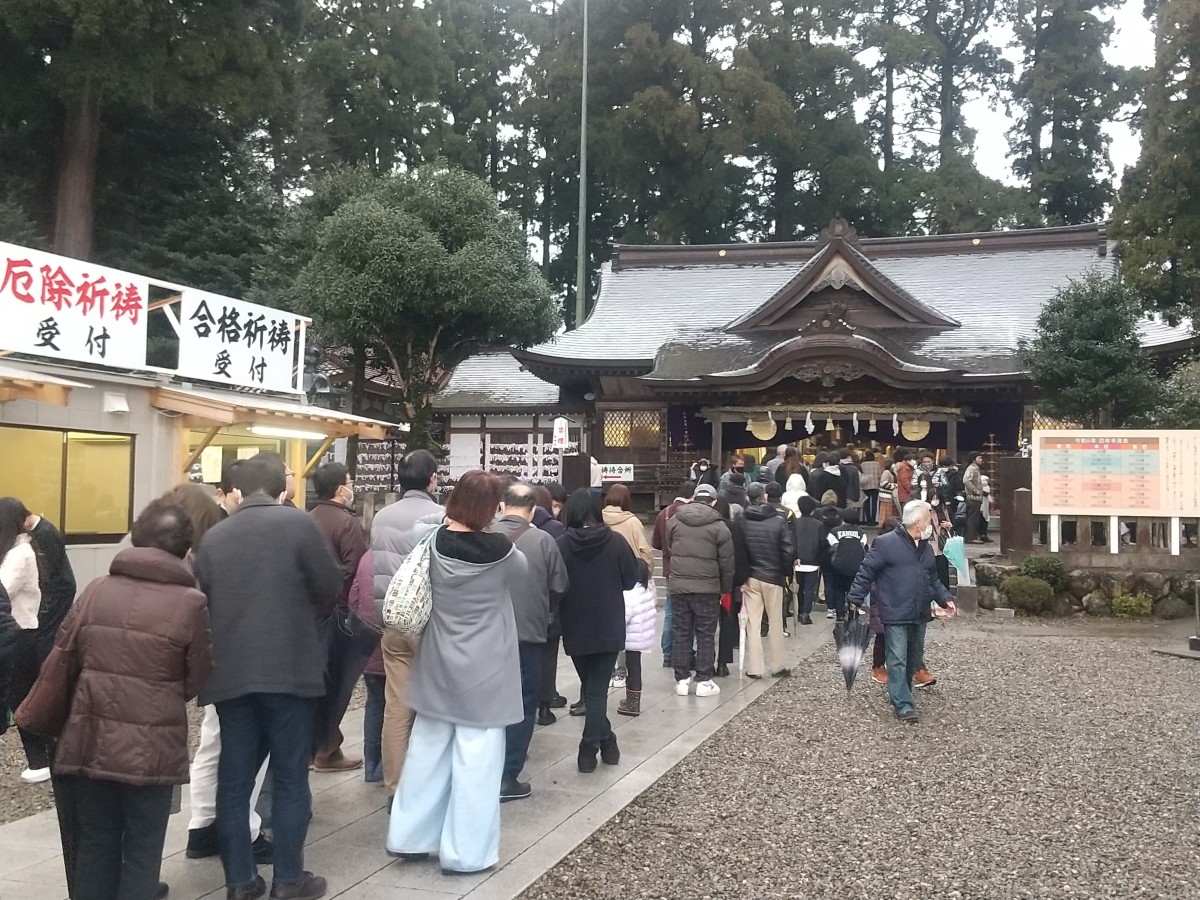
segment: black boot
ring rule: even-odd
[[[535,719],[535,723],[540,726],[547,726],[553,724],[557,721],[557,717],[551,710],[549,704],[541,704],[538,708]]]
[[[577,763],[578,769],[581,773],[591,773],[595,771],[597,767],[597,755],[599,748],[595,745],[581,742],[579,747]]]
[[[730,673],[727,664],[722,663],[717,666],[715,673],[715,677],[727,677]]]
[[[582,699],[576,703],[571,705],[569,711],[569,716],[580,717],[586,715],[586,704]]]
[[[219,855],[220,851],[215,823],[203,827],[189,830],[186,854],[187,858],[196,859],[206,858]]]
[[[602,761],[607,765],[615,765],[619,763],[620,759],[620,751],[615,734],[610,733],[609,737],[600,744],[600,753]]]

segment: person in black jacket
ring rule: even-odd
[[[557,542],[567,569],[569,586],[561,601],[559,613],[564,651],[571,657],[580,679],[585,709],[584,727],[577,760],[579,771],[587,773],[597,769],[597,752],[607,765],[617,765],[621,754],[607,714],[608,687],[619,652],[626,646],[626,630],[624,592],[649,577],[644,562],[638,560],[628,542],[603,523],[600,497],[587,488],[579,488],[570,495],[563,513],[567,531]]]
[[[792,521],[795,538],[796,568],[795,579],[800,607],[799,621],[800,625],[812,625],[811,612],[817,596],[820,579],[820,567],[825,554],[827,531],[813,515],[817,508],[817,502],[810,496],[804,495],[798,498],[799,515]]]
[[[743,600],[748,614],[746,658],[746,674],[753,678],[760,678],[765,670],[760,627],[764,609],[769,621],[769,645],[773,676],[790,675],[790,670],[783,666],[783,639],[782,607],[785,581],[792,571],[795,560],[794,536],[789,519],[772,503],[763,503],[749,508],[743,515],[735,535],[748,564],[748,576],[743,589]],[[739,553],[735,543],[735,559]],[[767,487],[779,487],[776,483]]]
[[[819,502],[823,502],[824,493],[831,491],[835,494],[837,507],[841,509],[845,507],[847,500],[847,480],[838,463],[837,454],[833,452],[817,454],[806,482],[808,493]]]

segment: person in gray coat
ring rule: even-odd
[[[257,773],[269,752],[273,789],[274,868],[272,893],[278,897],[321,896],[326,881],[303,870],[303,850],[311,812],[308,772],[312,749],[317,699],[325,694],[325,645],[319,623],[330,615],[342,583],[341,570],[321,532],[307,513],[279,505],[286,491],[285,472],[281,459],[257,456],[245,461],[235,473],[235,485],[244,499],[231,516],[208,531],[196,555],[195,578],[208,600],[212,637],[213,671],[200,695],[200,704],[216,704],[221,736],[216,803],[217,832],[229,898],[260,897],[266,888],[254,865],[249,822],[250,800]]]
[[[735,564],[731,532],[713,506],[717,498],[716,491],[706,484],[696,488],[692,501],[681,506],[667,526],[666,542],[671,554],[671,573],[667,581],[672,604],[673,658],[678,695],[687,696],[692,681],[689,657],[694,640],[696,649],[696,697],[717,695],[721,689],[712,681],[716,663],[715,639],[722,594],[732,590]]]
[[[405,764],[391,810],[387,849],[405,858],[423,858],[436,851],[443,871],[453,875],[487,870],[499,862],[500,788],[504,765],[506,727],[523,719],[518,638],[512,595],[525,587],[528,574],[527,560],[506,536],[485,530],[494,520],[501,498],[501,480],[490,474],[474,470],[464,475],[448,499],[445,525],[437,527],[430,554],[431,613],[412,669],[408,702],[416,713]]]
[[[377,617],[381,617],[382,604],[388,585],[402,562],[417,542],[416,528],[420,520],[443,515],[444,509],[432,497],[436,485],[437,461],[429,451],[419,449],[406,454],[398,464],[398,481],[404,492],[401,499],[379,511],[374,517],[370,532],[370,543],[374,564],[374,595]],[[385,675],[383,722],[381,738],[383,778],[389,798],[394,795],[406,755],[414,715],[407,702],[408,681],[419,640],[386,629],[380,643]]]
[[[537,504],[534,489],[529,484],[515,483],[508,487],[503,501],[502,516],[492,527],[492,531],[507,536],[525,556],[528,564],[528,573],[524,583],[512,594],[518,635],[524,717],[521,722],[508,727],[506,737],[506,755],[501,791],[501,802],[525,798],[533,792],[531,785],[519,781],[534,729],[534,720],[542,685],[542,664],[552,609],[556,610],[568,586],[567,570],[556,541],[550,534],[531,525]]]

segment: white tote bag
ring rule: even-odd
[[[432,597],[430,574],[432,543],[439,529],[433,528],[419,540],[414,548],[403,561],[388,585],[383,602],[382,617],[384,627],[407,637],[418,637],[426,627],[431,613]]]

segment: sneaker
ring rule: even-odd
[[[700,682],[696,684],[696,697],[705,697],[714,696],[720,693],[720,688],[716,683],[711,680]]]
[[[805,614],[800,617],[800,624],[809,626],[813,624],[812,620],[810,615]]]
[[[274,859],[274,847],[272,842],[265,835],[261,834],[252,842],[252,849],[254,862],[259,865],[273,865]]]
[[[792,673],[790,668],[782,668],[771,673],[772,677],[785,678],[790,677]]]
[[[622,689],[626,687],[626,676],[617,674],[619,675],[613,675],[610,681],[610,688]]]
[[[566,708],[569,704],[568,698],[560,694],[556,694],[554,698],[547,704],[550,709],[557,709]]]
[[[267,889],[264,879],[260,875],[256,875],[254,881],[241,885],[227,886],[227,900],[256,900],[264,895]]]
[[[919,723],[919,717],[917,712],[915,709],[909,708],[910,709],[899,711],[897,713],[897,718],[906,724],[914,725]]]
[[[521,782],[514,776],[505,775],[502,779],[500,790],[500,803],[527,798],[532,794],[532,788],[529,783]]]
[[[931,687],[937,683],[937,679],[925,668],[921,668],[913,675],[913,686],[919,688]]]
[[[872,677],[874,681],[881,685],[885,685],[888,683],[888,679],[886,667],[882,666],[872,668]]]
[[[826,614],[826,619],[831,620],[835,619],[836,614],[833,608],[829,608]]]
[[[273,884],[270,896],[272,900],[318,900],[325,895],[327,888],[326,879],[306,871],[297,882],[286,884]]]
[[[586,703],[582,700],[573,704],[572,703],[569,709],[569,715],[575,717],[586,716]]]
[[[680,696],[686,696],[689,694],[692,681],[691,678],[681,680],[677,681],[676,688],[676,694]]]
[[[22,782],[29,784],[36,784],[43,783],[50,780],[51,776],[51,772],[49,766],[44,768],[34,769],[29,768],[23,771],[20,776]]]

